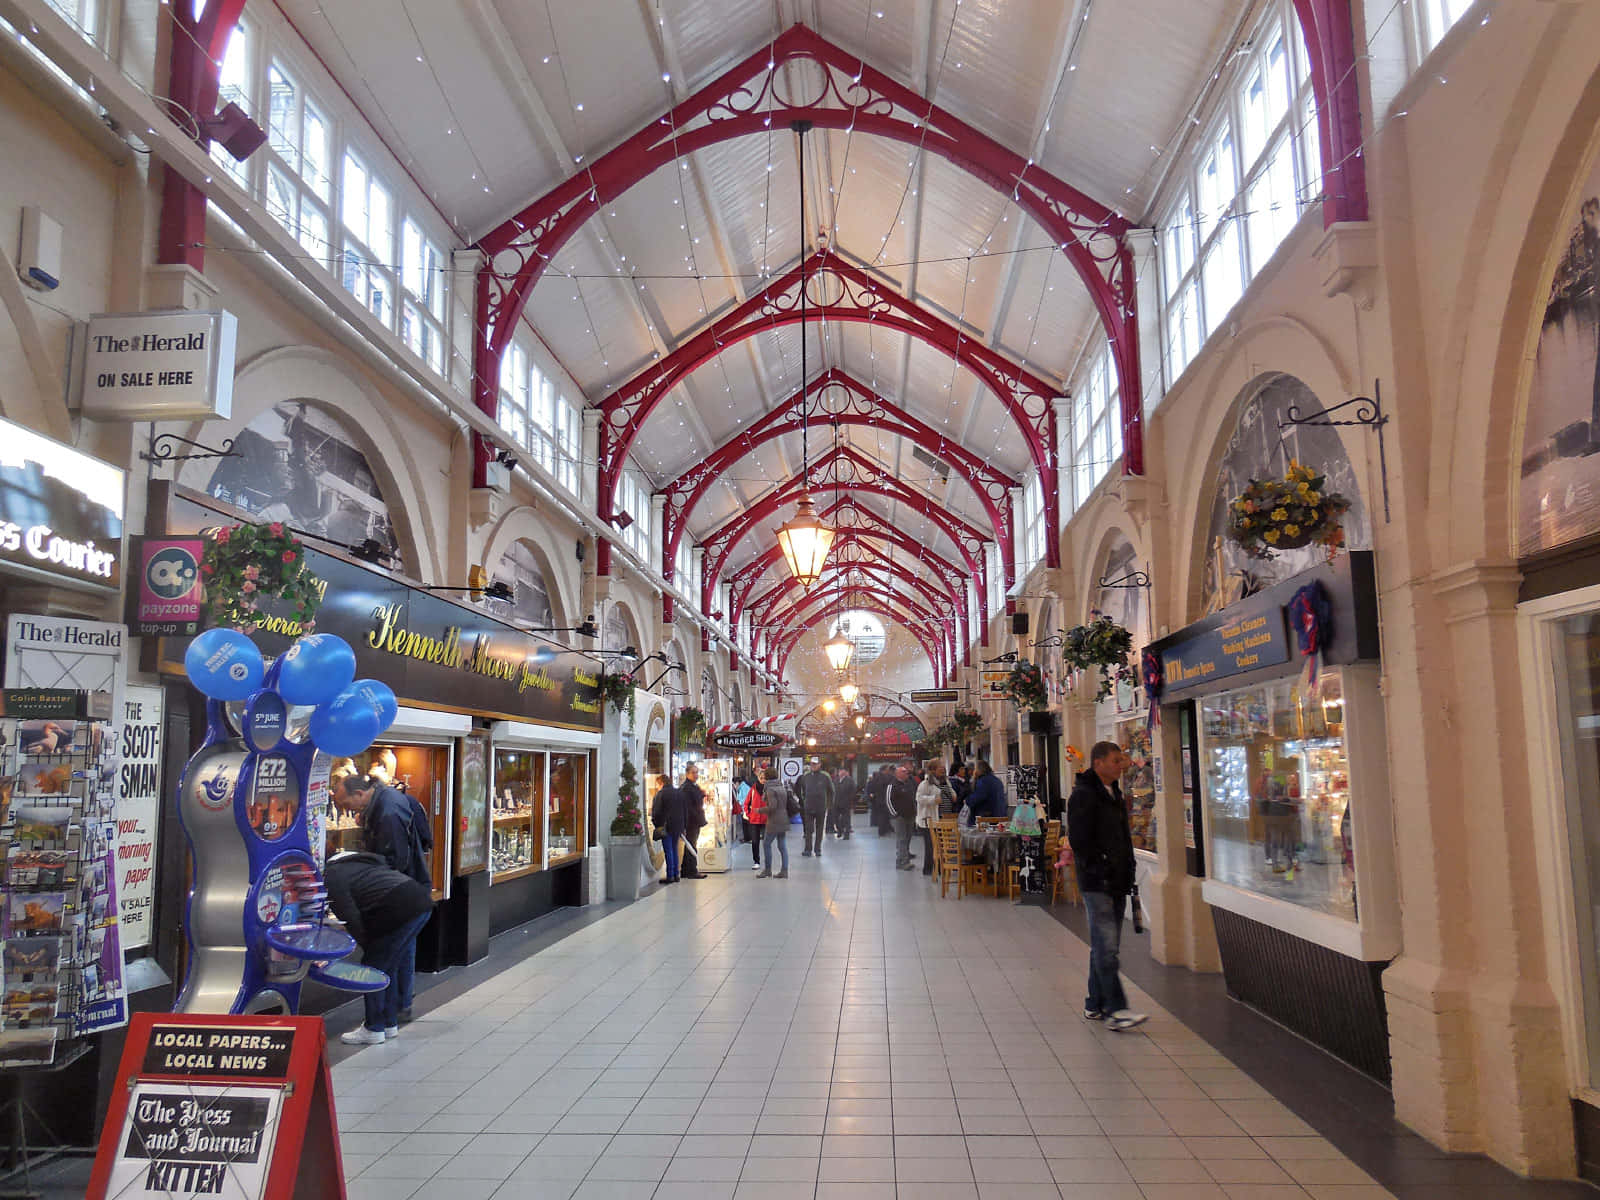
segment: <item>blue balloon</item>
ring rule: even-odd
[[[233,629],[215,628],[203,632],[191,642],[185,654],[185,670],[191,683],[204,695],[222,701],[238,701],[246,698],[260,687],[264,671],[264,664],[260,651],[246,635]]]
[[[356,662],[353,650],[343,639],[331,634],[313,634],[301,638],[285,652],[278,667],[277,691],[289,705],[320,705],[335,698],[350,685],[355,676]]]
[[[398,704],[396,696],[389,686],[377,680],[361,679],[353,681],[348,690],[360,695],[374,706],[378,716],[378,733],[385,731],[393,724],[398,712]]]
[[[353,689],[346,689],[331,701],[318,707],[311,716],[310,733],[312,740],[319,749],[335,757],[351,757],[367,749],[380,732],[377,709],[369,699],[356,693]]]

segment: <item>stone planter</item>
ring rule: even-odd
[[[607,876],[607,899],[613,901],[630,901],[638,898],[642,858],[644,851],[644,840],[642,836],[627,837],[612,837],[606,854]]]

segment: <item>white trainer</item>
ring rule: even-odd
[[[378,1030],[373,1030],[363,1026],[340,1034],[340,1041],[347,1045],[371,1045],[382,1044],[386,1039],[385,1032]]]
[[[384,1028],[385,1040],[392,1040],[399,1037],[400,1031],[398,1026],[389,1026]]]
[[[1108,1028],[1114,1031],[1124,1031],[1132,1029],[1148,1021],[1148,1015],[1128,1009],[1124,1009],[1116,1012],[1106,1019],[1105,1023]]]

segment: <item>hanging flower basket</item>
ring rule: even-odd
[[[953,722],[947,720],[927,733],[923,740],[925,747],[931,752],[938,751],[957,743],[958,733]]]
[[[1100,680],[1096,703],[1111,694],[1117,682],[1128,682],[1134,677],[1128,661],[1132,648],[1132,634],[1107,615],[1091,609],[1091,622],[1063,631],[1063,661],[1067,669],[1074,671],[1099,670]]]
[[[677,716],[677,744],[679,748],[686,748],[703,743],[708,730],[708,721],[704,712],[697,707],[690,706],[680,711]]]
[[[635,697],[636,685],[633,676],[627,673],[607,673],[602,674],[600,678],[600,692],[603,700],[609,702],[619,714],[628,713],[631,719]]]
[[[306,567],[303,545],[280,521],[265,525],[239,524],[204,532],[205,549],[199,569],[204,590],[206,608],[210,625],[248,631],[267,620],[258,607],[263,599],[285,600],[292,608],[286,617],[306,633],[312,632],[321,599],[315,578]]]
[[[1019,710],[1038,711],[1046,709],[1049,701],[1048,692],[1041,669],[1031,662],[1021,661],[1013,666],[1005,683],[1003,693]]]
[[[1252,558],[1270,559],[1279,551],[1301,548],[1314,543],[1325,547],[1331,559],[1344,544],[1345,536],[1339,518],[1350,509],[1350,501],[1342,495],[1323,491],[1327,478],[1292,460],[1285,477],[1251,481],[1245,491],[1229,505],[1228,536]]]
[[[951,722],[955,729],[957,743],[964,745],[987,739],[988,729],[980,714],[974,710],[958,708],[952,715]]]

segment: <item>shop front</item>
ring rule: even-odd
[[[1401,949],[1383,701],[1380,693],[1376,596],[1371,553],[1353,551],[1294,575],[1152,644],[1162,672],[1161,727],[1178,731],[1186,831],[1194,829],[1199,853],[1188,856],[1189,872],[1203,876],[1202,895],[1211,915],[1228,992],[1375,1078],[1389,1080],[1388,1036],[1380,975]],[[1302,653],[1308,622],[1318,654]]]
[[[371,749],[353,758],[317,758],[329,793],[349,774],[371,775],[417,799],[430,819],[433,837],[432,882],[437,914],[418,941],[420,970],[474,961],[487,952],[488,937],[562,906],[582,904],[583,861],[593,840],[596,762],[602,717],[595,660],[498,621],[481,609],[443,598],[336,554],[308,548],[306,561],[321,596],[315,628],[344,638],[356,652],[358,675],[388,683],[401,703],[396,722]],[[209,498],[177,493],[168,497],[168,523],[175,536],[238,522],[240,516]],[[265,623],[251,635],[268,657],[284,652],[303,631],[290,616],[264,601]],[[185,637],[160,639],[159,669],[172,680],[168,704],[193,710],[197,695],[181,680]],[[325,831],[320,848],[326,855],[359,846],[360,829],[330,805],[320,807],[312,822]],[[185,744],[168,749],[184,762],[191,748]]]

